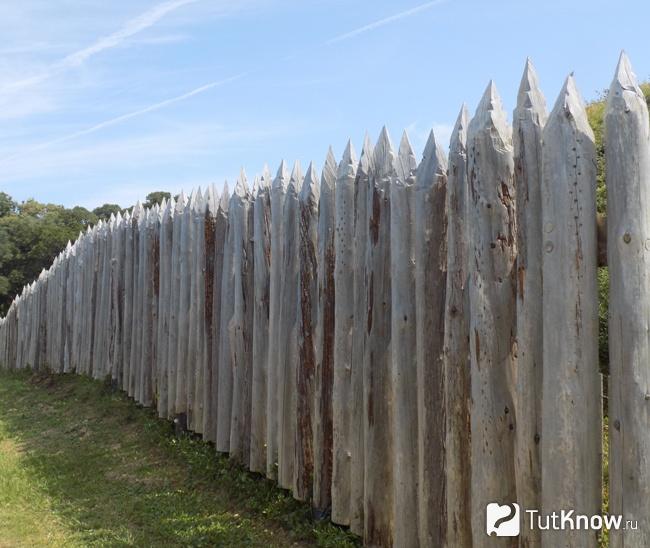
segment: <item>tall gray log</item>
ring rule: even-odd
[[[173,217],[176,202],[172,198],[162,206],[162,215],[160,224],[159,247],[159,304],[157,334],[157,344],[158,350],[156,363],[158,372],[157,406],[159,417],[166,419],[169,415],[169,405],[168,401],[169,387],[168,358],[170,350],[171,325],[172,273],[172,251]]]
[[[338,168],[335,199],[335,313],[334,350],[333,421],[333,468],[332,491],[332,521],[344,525],[350,525],[351,439],[352,339],[354,319],[354,200],[357,163],[351,142],[348,143]]]
[[[132,291],[133,269],[133,229],[131,216],[129,211],[126,211],[124,219],[125,226],[124,247],[124,289],[122,303],[123,316],[122,333],[122,342],[121,346],[122,354],[122,358],[118,375],[118,381],[123,391],[128,390],[128,379],[130,367],[131,322],[132,314]],[[78,259],[81,263],[82,246],[80,244]],[[81,278],[74,283],[78,288],[81,283]],[[76,308],[80,303],[75,303],[75,309]]]
[[[124,288],[124,242],[125,226],[124,221],[120,212],[118,212],[115,221],[113,232],[111,254],[111,333],[110,358],[112,375],[112,379],[115,383],[119,383],[119,375],[121,368],[122,351],[121,348],[123,313],[123,306],[122,299]],[[70,339],[70,327],[67,327],[67,339]],[[70,313],[66,308],[66,316]],[[72,290],[69,286],[67,291]]]
[[[366,269],[369,274],[368,289],[367,344],[363,366],[364,404],[364,457],[365,469],[364,502],[364,542],[369,545],[382,546],[391,546],[393,542],[393,464],[395,457],[392,432],[393,416],[391,373],[391,325],[390,228],[391,224],[390,185],[395,172],[395,157],[388,133],[384,126],[374,150],[372,175],[368,192],[367,217],[369,232]]]
[[[474,544],[479,545],[490,540],[485,534],[485,507],[491,501],[516,501],[516,490],[514,470],[515,454],[514,378],[516,362],[516,271],[516,222],[512,133],[495,86],[491,81],[468,128],[468,167],[470,190],[470,242],[469,269],[471,388],[472,404],[471,419],[472,527]]]
[[[564,507],[589,515],[599,513],[601,494],[601,384],[598,369],[598,307],[597,282],[596,206],[595,202],[596,168],[594,137],[588,122],[585,107],[571,75],[567,80],[543,131],[542,205],[544,238],[543,271],[543,380],[541,454],[542,472],[542,513]],[[563,530],[541,540],[543,545],[592,546],[596,544],[596,532]]]
[[[223,267],[222,272],[220,314],[220,334],[218,376],[217,421],[217,434],[216,447],[217,451],[226,453],[230,451],[230,439],[233,379],[232,372],[232,359],[230,329],[230,324],[234,310],[234,289],[235,285],[233,269],[234,232],[232,220],[232,206],[235,199],[234,194],[227,197],[229,206],[228,225],[225,235]]]
[[[140,381],[142,338],[143,314],[143,300],[145,261],[144,245],[146,236],[146,223],[148,215],[148,210],[144,207],[142,212],[136,219],[134,234],[134,268],[133,293],[132,338],[130,364],[129,395],[134,398],[137,402],[141,402],[139,397]]]
[[[296,375],[297,380],[296,411],[297,419],[293,495],[299,500],[311,500],[313,485],[314,459],[313,448],[313,422],[315,411],[315,383],[316,353],[315,340],[318,314],[318,214],[320,190],[314,166],[310,163],[299,197],[299,214],[298,219],[299,237],[298,242],[299,264],[298,311],[298,353],[299,357]]]
[[[297,423],[297,370],[299,357],[298,352],[298,299],[299,277],[299,209],[298,198],[303,182],[303,176],[299,162],[296,162],[291,175],[284,202],[283,219],[284,226],[283,237],[283,259],[282,274],[280,339],[281,343],[278,394],[280,405],[278,428],[278,484],[285,489],[292,489],[294,481],[296,435]]]
[[[253,298],[253,254],[251,238],[252,227],[250,221],[251,194],[246,183],[246,175],[242,172],[234,191],[229,212],[233,237],[234,306],[230,329],[231,341],[231,353],[233,357],[233,392],[231,420],[230,457],[248,466],[250,459],[252,368]]]
[[[187,414],[188,408],[188,396],[190,372],[194,365],[189,358],[189,329],[191,286],[191,268],[193,253],[192,245],[193,241],[193,234],[192,219],[197,200],[197,192],[193,191],[181,215],[174,222],[180,222],[180,252],[178,317],[178,341],[176,357],[177,368],[176,372],[175,415]]]
[[[350,493],[350,530],[361,537],[364,530],[364,520],[363,516],[365,464],[364,459],[364,435],[363,368],[364,354],[366,350],[366,330],[368,301],[366,262],[366,255],[368,236],[367,209],[368,193],[373,153],[373,148],[368,135],[366,134],[355,178],[353,260],[354,300],[352,354],[350,447],[351,453],[350,474],[351,478]]]
[[[269,335],[270,266],[271,240],[271,220],[270,189],[271,177],[267,167],[265,168],[253,205],[254,219],[253,225],[254,301],[252,367],[251,449],[250,454],[250,469],[255,472],[266,473],[268,369]]]
[[[414,222],[415,218],[415,175],[417,164],[411,145],[405,132],[401,141],[397,157],[395,173],[390,188],[390,204],[391,210],[390,227],[391,327],[391,368],[392,400],[394,412],[393,422],[394,454],[393,467],[394,495],[394,544],[398,546],[418,546],[418,497],[413,495],[418,492],[418,412],[417,353],[413,351],[417,343],[416,335],[417,329],[416,315]]]
[[[270,267],[269,336],[268,386],[267,399],[268,410],[267,415],[267,476],[271,479],[278,479],[278,445],[279,435],[278,430],[279,424],[278,419],[280,411],[279,387],[282,380],[279,376],[282,352],[280,334],[282,318],[281,303],[281,296],[283,273],[283,250],[284,230],[283,211],[289,176],[283,160],[272,184],[270,195],[271,219],[271,248]]]
[[[446,205],[447,179],[447,161],[444,153],[431,131],[416,175],[414,225],[415,275],[416,359],[417,374],[418,476],[418,507],[419,545],[432,547],[446,544],[446,491],[443,487],[446,482],[445,450],[446,420],[445,396],[447,383],[444,367],[444,326],[447,273]]]
[[[318,230],[318,319],[316,331],[316,345],[317,359],[315,379],[315,409],[313,425],[314,477],[312,504],[319,513],[324,514],[331,504],[332,458],[333,431],[332,420],[332,391],[333,387],[335,306],[334,295],[335,251],[335,206],[336,160],[330,147],[321,176]]]
[[[206,389],[210,391],[206,397],[208,406],[204,417],[207,422],[204,426],[204,438],[215,443],[217,438],[219,383],[219,370],[221,341],[222,283],[224,271],[224,250],[226,243],[228,225],[229,189],[226,181],[217,208],[214,223],[214,259],[213,270],[212,297],[211,358],[211,379],[208,386],[206,379]]]
[[[204,368],[203,364],[205,337],[205,242],[205,219],[207,204],[206,197],[199,188],[191,214],[190,223],[192,227],[191,245],[192,251],[191,262],[190,303],[188,361],[190,365],[188,372],[188,406],[187,410],[188,428],[197,433],[202,433],[203,417],[202,418],[203,408],[202,401]]]
[[[446,498],[446,540],[448,546],[472,546],[470,496],[470,395],[469,332],[468,253],[468,203],[469,191],[467,165],[467,139],[468,117],[467,108],[463,105],[453,131],[450,144],[446,206],[448,223],[447,228],[447,281],[445,295],[444,338],[444,374],[446,385],[445,395],[447,402],[445,406],[446,420],[445,452]]]
[[[647,314],[650,302],[650,271],[648,267],[650,246],[650,126],[646,102],[626,54],[622,53],[613,82],[610,87],[605,117],[605,131],[608,201],[608,260],[610,280],[609,323],[610,380],[609,389],[609,479],[610,483],[609,510],[612,514],[623,514],[625,519],[638,520],[638,531],[610,531],[611,547],[640,547],[650,545],[650,413],[648,409],[650,346],[647,328]]]
[[[540,509],[541,505],[541,474],[539,448],[541,429],[541,406],[543,351],[542,247],[543,243],[541,189],[542,147],[542,131],[547,119],[545,100],[539,88],[538,79],[530,60],[528,59],[519,90],[517,105],[513,117],[513,136],[517,206],[517,345],[516,408],[517,429],[516,436],[516,477],[518,502],[524,508]],[[522,539],[532,545],[540,545],[540,531],[523,528]]]
[[[199,321],[202,327],[201,355],[200,372],[196,382],[196,400],[200,402],[200,419],[196,419],[195,425],[202,434],[205,441],[213,441],[211,415],[213,413],[212,376],[214,361],[213,357],[214,339],[214,286],[215,256],[215,238],[216,216],[218,212],[218,194],[213,183],[206,189],[204,214],[201,222],[202,232],[199,236],[202,244],[197,254],[198,265],[203,272],[197,273],[204,302],[199,302],[200,310]]]
[[[74,322],[74,304],[75,294],[77,290],[75,286],[76,276],[76,245],[69,245],[68,255],[68,265],[66,285],[65,312],[65,328],[66,332],[65,343],[65,355],[63,372],[68,373],[72,371],[73,357],[73,348],[74,334],[73,330]],[[115,379],[117,380],[119,375],[121,360],[121,331],[119,331],[121,324],[121,318],[119,318],[115,335],[116,339],[115,356]],[[123,265],[124,221],[118,213],[119,230],[120,236],[120,264]],[[121,291],[115,296],[117,301],[114,306],[121,308]],[[123,283],[123,273],[121,273],[119,279]]]
[[[176,410],[176,401],[178,366],[177,360],[179,340],[179,315],[180,305],[182,248],[181,243],[182,215],[187,205],[186,195],[181,191],[174,209],[172,227],[171,279],[170,284],[171,293],[170,304],[170,335],[168,344],[167,363],[168,386],[167,407],[168,418],[174,417]]]

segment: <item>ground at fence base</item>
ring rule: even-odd
[[[358,541],[347,532],[327,522],[313,522],[309,506],[298,502],[270,482],[234,466],[226,457],[217,455],[212,446],[186,434],[176,437],[172,423],[157,419],[150,410],[141,408],[107,384],[76,376],[0,372],[0,546],[355,546]]]

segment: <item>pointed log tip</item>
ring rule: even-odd
[[[464,151],[466,147],[467,135],[467,131],[469,123],[469,113],[467,105],[463,103],[454,126],[450,139],[450,150],[457,152]]]
[[[413,148],[409,138],[407,130],[404,130],[401,139],[398,154],[403,157],[410,156],[415,156]]]
[[[286,164],[286,160],[282,159],[276,175],[276,179],[286,179],[288,176],[288,169]]]
[[[242,170],[238,178],[233,192],[233,196],[237,196],[243,198],[245,198],[248,194],[248,187],[245,175]]]
[[[373,163],[381,175],[384,176],[391,174],[394,170],[395,155],[393,149],[389,133],[385,125],[381,131],[377,142],[374,148]]]
[[[593,141],[594,137],[593,131],[587,117],[586,105],[578,89],[573,73],[570,73],[567,77],[548,120],[553,120],[555,124],[564,124],[568,123],[574,125],[576,129],[586,135]]]
[[[281,162],[271,186],[272,190],[286,190],[286,188],[289,176],[287,166],[284,158]]]
[[[545,119],[546,115],[546,102],[539,85],[539,81],[537,73],[530,59],[531,58],[527,58],[526,64],[519,88],[517,99],[517,105],[515,111],[530,110],[541,116]]]
[[[321,175],[321,186],[326,186],[330,188],[334,187],[336,179],[337,167],[336,160],[331,146],[330,146],[327,153],[326,158]]]
[[[304,178],[300,161],[296,160],[294,163],[290,177],[289,185],[293,185],[295,189],[299,192]]]
[[[437,143],[433,129],[430,130],[424,149],[423,157],[431,157],[435,152],[437,147],[438,147]]]
[[[486,89],[476,110],[474,117],[469,124],[468,129],[468,133],[477,133],[489,129],[494,130],[498,133],[503,144],[509,144],[511,140],[511,130],[507,121],[507,116],[502,104],[495,82],[491,80]]]
[[[493,111],[499,111],[503,110],[501,99],[494,81],[490,80],[483,94],[476,111],[476,116]]]
[[[229,201],[230,197],[229,186],[227,179],[224,183],[224,185],[219,204],[219,208],[224,212],[227,212],[229,207]]]
[[[343,155],[341,162],[347,165],[351,164],[356,163],[356,153],[353,145],[351,139],[348,139]]]
[[[638,85],[638,81],[635,73],[634,72],[629,58],[624,49],[620,54],[616,69],[613,85],[618,85],[623,90],[630,91],[634,91],[638,93],[642,93]]]
[[[309,201],[315,201],[318,196],[318,177],[313,162],[310,163],[305,176],[300,193],[300,199],[303,203],[307,203]]]
[[[372,155],[373,151],[373,145],[370,136],[368,132],[365,132],[363,142],[361,155],[364,156],[370,157]]]

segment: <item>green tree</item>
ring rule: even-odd
[[[153,207],[156,204],[160,205],[164,199],[169,200],[171,197],[171,193],[163,191],[156,191],[149,193],[146,197],[146,201],[143,205],[147,208]]]
[[[99,207],[93,209],[92,213],[99,219],[107,220],[110,218],[111,214],[115,215],[123,209],[117,204],[110,204],[106,203]]]
[[[15,201],[7,194],[3,192],[0,192],[0,217],[3,217],[12,213],[16,211],[16,207],[17,205]]]

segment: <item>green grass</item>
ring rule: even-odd
[[[359,541],[347,532],[327,522],[314,522],[308,505],[296,501],[268,480],[245,471],[214,451],[213,447],[194,436],[175,437],[170,423],[157,418],[151,410],[142,408],[104,384],[82,377],[67,375],[55,376],[0,372],[0,547],[31,546],[356,546]]]

